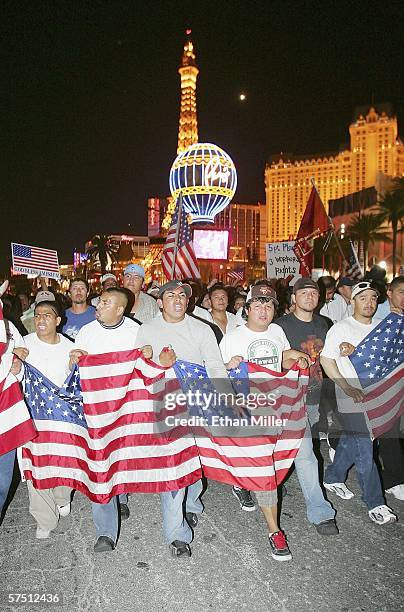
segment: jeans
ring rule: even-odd
[[[313,451],[313,446],[310,428],[308,424],[299,450],[295,460],[295,467],[300,485],[306,502],[307,513],[307,517],[310,523],[317,524],[327,520],[335,518],[335,511],[329,502],[325,499],[319,482],[318,463],[315,455]]]
[[[0,456],[0,515],[1,513],[9,491],[13,476],[14,466],[16,454],[16,450],[14,449]]]
[[[97,539],[101,536],[106,536],[112,539],[116,545],[118,534],[118,503],[116,495],[106,504],[102,504],[91,502],[93,518],[93,520],[96,530]],[[118,499],[122,503],[127,503],[127,494],[121,494]]]
[[[355,463],[358,482],[362,491],[362,499],[369,510],[386,503],[383,496],[379,474],[373,458],[373,443],[367,428],[365,418],[361,413],[339,414],[344,428],[344,432],[338,443],[333,463],[326,470],[324,480],[329,484],[345,482],[349,468]]]
[[[203,510],[203,505],[199,498],[203,488],[201,479],[198,481],[188,487],[179,490],[162,493],[160,495],[163,517],[163,530],[165,539],[167,543],[171,543],[176,540],[188,543],[192,542],[192,531],[187,522],[184,516],[183,504],[186,493],[186,512],[195,513],[201,513]]]
[[[404,483],[404,440],[400,431],[400,419],[397,419],[390,430],[378,438],[378,453],[379,459],[382,465],[381,476],[382,482],[385,490]]]

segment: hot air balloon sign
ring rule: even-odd
[[[192,216],[192,222],[213,223],[215,216],[229,204],[235,193],[237,185],[237,174],[235,166],[229,155],[217,145],[209,143],[197,143],[190,146],[177,156],[171,168],[169,179],[171,194],[176,202],[181,191],[185,211]]]

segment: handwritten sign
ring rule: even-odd
[[[292,277],[289,284],[293,284],[300,276],[300,263],[295,254],[293,248],[295,244],[295,241],[283,241],[285,242],[266,243],[266,250],[267,278],[283,278]]]

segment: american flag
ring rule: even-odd
[[[244,278],[244,268],[240,266],[229,272],[228,273],[228,277],[232,280],[234,285],[235,285],[242,282]]]
[[[288,425],[280,431],[279,426],[271,429],[260,428],[252,435],[246,436],[242,428],[239,436],[235,436],[235,427],[219,437],[205,434],[195,437],[187,425],[166,422],[166,416],[185,418],[189,416],[188,409],[175,400],[185,378],[210,385],[205,368],[186,362],[178,362],[178,368],[165,369],[143,358],[138,350],[98,355],[87,355],[80,360],[80,378],[74,370],[60,390],[34,368],[27,366],[26,400],[32,412],[39,434],[33,441],[26,444],[23,450],[23,473],[38,489],[64,485],[79,490],[93,501],[105,503],[115,495],[125,492],[160,492],[182,488],[198,480],[202,474],[201,465],[208,478],[257,490],[274,488],[285,476],[297,452],[304,432],[306,420],[304,401],[306,391],[295,370],[284,374],[272,373],[253,364],[247,365],[254,378],[247,383],[238,378],[252,393],[256,387],[261,392],[279,392],[282,400],[276,411],[278,417],[288,419]],[[248,377],[246,372],[241,368],[231,376]],[[167,393],[175,397],[171,407],[166,404]],[[81,405],[80,388],[84,400]]]
[[[165,420],[168,415],[185,416],[183,407],[178,405],[172,410],[166,409],[165,393],[174,393],[179,387],[177,379],[168,377],[164,369],[149,361],[145,361],[138,350],[94,355],[87,355],[80,360],[79,370],[72,373],[60,390],[39,372],[28,366],[26,398],[39,433],[38,437],[23,448],[23,468],[26,479],[31,480],[36,488],[40,489],[63,485],[79,490],[93,501],[104,504],[117,494],[135,492],[153,493],[180,489],[198,480],[201,476],[201,467],[197,449],[187,427],[166,424]],[[81,405],[80,388],[83,401]]]
[[[2,306],[0,300],[0,456],[18,447],[30,440],[37,434],[32,420],[23,399],[20,386],[14,375],[10,374],[10,370],[12,363],[14,357],[12,353],[7,353],[7,334],[3,316]]]
[[[365,392],[364,406],[369,429],[373,438],[377,438],[382,434],[390,430],[395,420],[404,414],[403,383],[404,339],[403,316],[395,313],[390,313],[361,343],[349,357],[357,374],[362,387]]]
[[[189,226],[187,216],[182,206],[182,197],[180,194],[163,250],[161,263],[167,280],[190,278],[200,278],[198,263],[194,250],[191,230]],[[178,221],[178,213],[181,208],[180,221]],[[176,246],[177,228],[178,230],[178,242]],[[175,256],[175,266],[173,274],[173,264]],[[176,256],[174,254],[177,246]]]
[[[299,370],[290,370],[285,373],[274,372],[253,363],[242,362],[238,368],[229,371],[235,392],[244,398],[275,398],[273,407],[271,401],[264,400],[264,405],[252,410],[244,410],[245,417],[236,417],[231,407],[220,402],[207,404],[206,397],[214,395],[215,390],[214,381],[209,381],[206,370],[201,366],[180,360],[173,366],[184,392],[192,391],[195,398],[195,389],[201,390],[200,400],[189,407],[190,415],[196,415],[203,420],[194,432],[204,474],[208,478],[228,484],[255,491],[276,489],[286,476],[300,447],[301,441],[304,435],[307,421],[305,403],[307,387],[307,376],[299,374]]]
[[[33,274],[45,276],[51,278],[59,279],[60,277],[57,251],[48,249],[14,243],[11,243],[12,255],[12,260],[13,270],[25,274]]]
[[[357,254],[351,240],[349,242],[349,246],[348,261],[346,262],[346,266],[344,274],[346,277],[359,280],[363,278],[363,273],[358,259]]]

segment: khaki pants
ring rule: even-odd
[[[59,517],[59,513],[58,506],[63,506],[70,503],[72,488],[65,486],[61,486],[50,489],[35,489],[31,481],[27,481],[29,497],[29,512],[35,519],[40,528],[47,531],[51,531],[55,529],[58,523]]]

